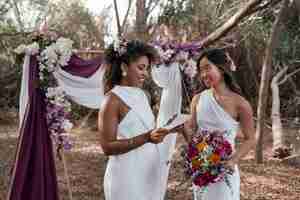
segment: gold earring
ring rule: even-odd
[[[122,76],[125,77],[127,76],[127,72],[126,72],[124,64],[122,64],[121,67],[122,72]]]

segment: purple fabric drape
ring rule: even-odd
[[[62,69],[69,73],[73,75],[87,78],[94,74],[99,68],[103,62],[103,55],[101,55],[96,58],[89,60],[85,60],[74,54],[73,54],[70,59],[67,66],[63,67]]]
[[[29,79],[29,104],[27,105],[25,117],[20,130],[18,145],[14,167],[7,200],[58,200],[58,192],[55,163],[53,155],[52,144],[46,121],[45,98],[45,94],[40,89],[36,88],[36,83],[38,71],[38,64],[35,56],[32,56],[30,60]]]
[[[58,188],[52,144],[46,120],[46,114],[45,95],[43,91],[38,88],[38,64],[36,56],[31,56],[29,70],[29,100],[21,127],[19,131],[19,137],[16,155],[11,181],[7,197],[7,200],[59,200]],[[82,59],[76,55],[72,55],[68,65],[62,68],[67,72],[73,75],[87,78],[94,74],[100,67],[103,61],[103,55],[91,60],[87,60]]]

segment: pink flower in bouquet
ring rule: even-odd
[[[197,149],[190,146],[188,149],[188,157],[191,158],[192,158],[198,155],[198,153]]]
[[[232,149],[231,145],[225,136],[225,132],[215,131],[210,132],[208,131],[201,131],[194,135],[191,142],[188,146],[186,153],[182,155],[184,155],[186,164],[185,166],[189,176],[191,177],[194,184],[200,187],[206,187],[211,184],[221,181],[226,181],[227,176],[231,174],[232,172],[225,168],[221,161],[228,160],[232,153]]]

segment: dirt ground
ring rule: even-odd
[[[270,159],[270,145],[266,143],[265,154],[265,163],[260,165],[255,164],[252,151],[240,164],[241,182],[241,200],[300,200],[300,168],[289,166],[276,160]],[[75,129],[72,133],[72,139],[75,145],[73,149],[65,154],[70,178],[73,197],[74,200],[104,200],[103,193],[103,178],[105,170],[107,158],[102,153],[98,141],[97,132],[86,129]],[[0,125],[0,200],[4,200],[6,195],[9,177],[9,173],[14,157],[14,153],[17,141],[17,129],[16,125]],[[177,148],[171,168],[166,199],[171,200],[192,200],[192,193],[190,183],[184,180],[183,171],[180,161],[180,150]],[[64,175],[62,162],[56,159],[59,187],[61,199],[65,200],[69,199],[67,189],[67,183]],[[176,146],[179,147],[183,142],[182,138],[179,138]]]

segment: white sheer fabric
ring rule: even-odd
[[[26,109],[29,99],[29,69],[31,52],[27,51],[25,51],[25,56],[23,65],[22,70],[23,70],[22,77],[20,93],[19,102],[19,125],[20,127],[22,123],[24,118]]]
[[[155,83],[163,89],[161,99],[157,122],[157,126],[160,127],[166,124],[167,121],[175,114],[180,114],[181,110],[182,98],[182,87],[181,78],[180,67],[179,63],[173,63],[168,66],[164,65],[160,65],[156,67],[153,67],[152,72],[152,77]],[[165,195],[167,188],[167,184],[171,159],[175,149],[176,139],[176,134],[169,134],[164,140],[164,142],[158,145],[161,157],[161,164],[162,174],[161,178],[162,182],[161,191],[161,199],[163,199]]]
[[[92,76],[88,78],[84,78],[77,76],[75,76],[61,69],[54,73],[54,75],[57,80],[59,85],[73,101],[79,104],[90,108],[99,109],[101,103],[104,96],[104,89],[102,80],[103,80],[104,75],[105,71],[105,67],[101,66]]]
[[[97,109],[100,107],[104,94],[103,79],[105,71],[105,67],[101,66],[92,76],[88,78],[84,78],[77,76],[75,76],[61,69],[56,72],[54,72],[54,76],[57,80],[59,85],[73,101],[81,105],[91,108]],[[26,109],[29,99],[29,74],[30,60],[31,52],[27,51],[24,59],[21,86],[19,101],[19,112],[20,126],[23,121]]]

